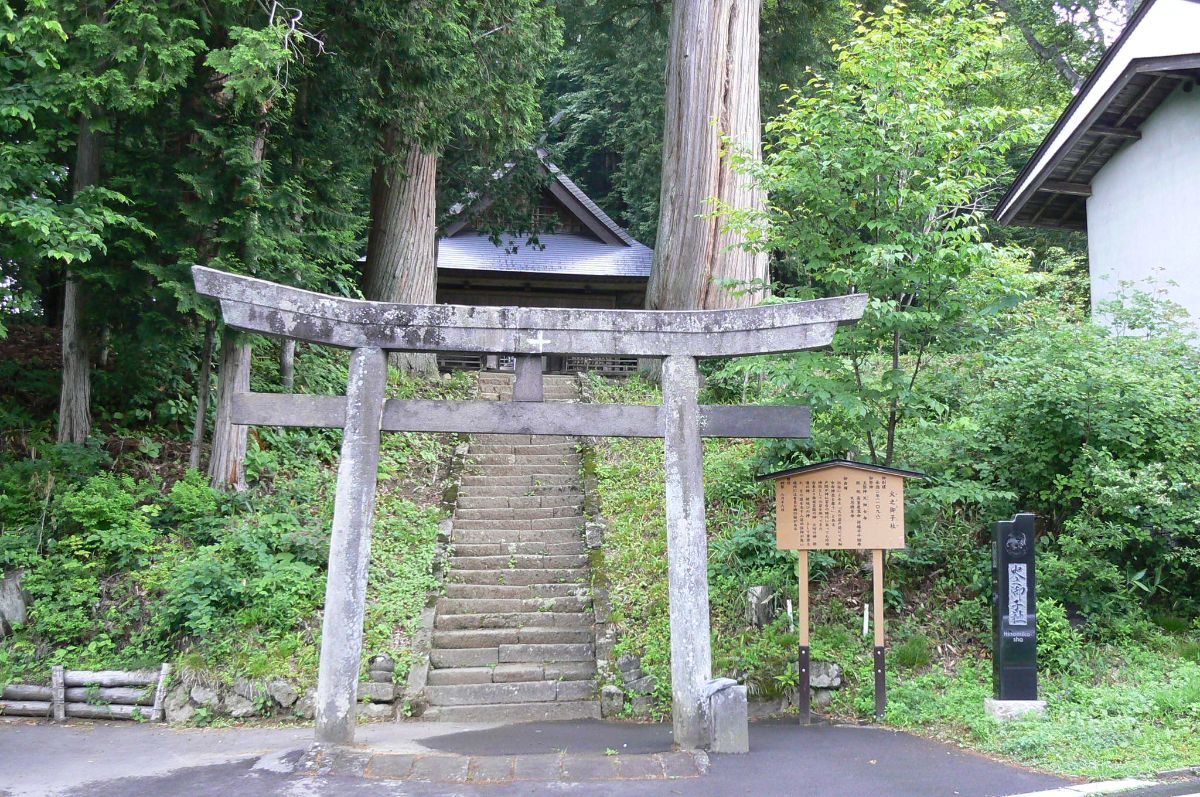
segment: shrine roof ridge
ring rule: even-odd
[[[192,270],[197,292],[220,301],[223,317],[230,326],[249,331],[349,348],[369,346],[392,351],[463,352],[518,354],[604,354],[653,357],[684,353],[698,358],[791,352],[829,345],[837,328],[860,319],[869,300],[865,293],[728,310],[672,311],[513,307],[386,303],[331,296],[195,265]]]
[[[808,465],[778,471],[757,476],[756,481],[774,480],[809,472],[814,472],[834,467],[841,466],[849,467],[854,469],[907,478],[922,479],[926,478],[925,474],[914,471],[844,459],[834,459]]]

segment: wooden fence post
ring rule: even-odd
[[[65,671],[63,665],[53,665],[52,670],[51,699],[53,720],[57,722],[65,721]]]

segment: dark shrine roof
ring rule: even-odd
[[[775,480],[805,473],[818,471],[835,467],[848,467],[853,469],[878,473],[885,475],[893,475],[905,478],[914,478],[921,479],[925,478],[924,474],[913,471],[842,459],[835,459],[761,475],[756,477],[757,481]]]
[[[1200,0],[1146,0],[1095,68],[993,212],[1000,223],[1078,230],[1086,230],[1086,203],[1093,178],[1122,147],[1141,138],[1139,128],[1180,84],[1200,80]]]
[[[490,197],[477,197],[470,207],[463,206],[450,211],[459,217],[446,227],[444,236],[438,240],[438,269],[525,273],[587,277],[603,277],[648,279],[653,258],[653,250],[637,241],[589,198],[579,186],[549,160],[545,150],[537,150],[539,161],[548,179],[546,190],[561,207],[579,223],[580,232],[561,232],[537,234],[537,244],[530,244],[525,237],[503,236],[497,246],[488,235],[470,228],[469,222],[472,209],[484,209],[492,203]]]
[[[527,243],[524,238],[504,238],[501,246],[496,246],[486,234],[465,231],[438,241],[437,265],[439,269],[452,269],[589,276],[648,278],[654,251],[635,241],[630,245],[605,243],[585,235],[565,233],[540,234],[537,246]]]

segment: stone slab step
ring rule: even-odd
[[[573,645],[586,644],[594,640],[594,631],[590,628],[540,627],[516,627],[453,629],[435,628],[432,636],[434,649],[451,649],[494,648],[504,645],[528,645],[532,646],[555,645]]]
[[[476,434],[471,437],[472,443],[511,445],[524,444],[577,444],[577,439],[569,436],[514,434]]]
[[[470,508],[457,508],[454,514],[455,521],[466,520],[538,520],[562,517],[575,517],[580,515],[580,510],[578,502],[571,502],[569,506],[525,507],[499,507],[474,509]]]
[[[589,681],[595,678],[596,668],[593,662],[564,662],[547,664],[537,663],[517,663],[499,664],[493,667],[472,667],[433,669],[429,671],[427,684],[433,686],[486,683],[507,683],[527,681]]]
[[[576,483],[552,485],[542,485],[534,486],[524,483],[520,485],[482,485],[460,486],[459,497],[459,502],[468,497],[508,497],[518,493],[523,496],[564,495],[574,496],[581,500],[582,490]]]
[[[534,530],[548,530],[581,529],[586,521],[582,514],[575,514],[533,519],[501,518],[455,518],[453,524],[454,529],[473,530],[511,530],[515,531]]]
[[[578,479],[579,469],[579,464],[546,463],[548,464],[522,462],[512,464],[470,464],[464,477],[485,475],[490,478],[499,477],[529,477],[535,479],[541,479],[552,476],[568,476],[574,479]]]
[[[494,648],[449,649],[433,648],[430,652],[430,663],[433,668],[478,667],[488,667],[498,664],[498,650]]]
[[[471,443],[469,450],[470,455],[500,454],[533,455],[579,455],[577,446],[570,444],[545,444],[541,443],[521,444],[479,444]]]
[[[561,543],[533,542],[485,543],[454,543],[453,555],[470,557],[479,556],[505,556],[509,555],[526,556],[565,556],[587,554],[587,547],[582,540]]]
[[[594,645],[590,643],[552,643],[550,644],[501,644],[498,649],[499,663],[536,662],[544,662],[595,661]]]
[[[459,494],[456,505],[458,510],[471,509],[518,508],[538,508],[570,506],[575,508],[577,512],[582,508],[582,494],[561,493],[557,494],[528,494],[511,491],[508,495],[488,496],[469,494]],[[533,492],[533,488],[529,488],[528,492]]]
[[[591,613],[591,602],[590,598],[564,597],[526,598],[450,598],[444,597],[438,599],[436,606],[438,622],[445,617],[459,615],[482,616],[489,613],[522,614],[558,614]]]
[[[532,488],[556,486],[570,487],[578,489],[579,479],[577,471],[563,474],[544,474],[537,476],[530,474],[501,474],[493,472],[486,473],[466,473],[461,477],[460,488],[465,492],[476,487],[487,486],[514,488]]]
[[[593,611],[556,612],[544,611],[507,611],[497,608],[481,613],[444,613],[439,610],[435,623],[435,629],[456,630],[505,628],[525,628],[546,627],[587,630],[589,634],[596,619]],[[574,641],[564,639],[558,641]]]
[[[458,550],[450,560],[452,570],[500,570],[585,568],[588,564],[588,557],[584,555],[556,555],[518,554],[479,556],[462,556]]]
[[[568,465],[577,467],[581,461],[579,453],[563,454],[530,454],[498,453],[496,454],[468,454],[468,462],[477,466],[489,467],[494,466],[517,465],[528,468],[547,466],[559,466]]]
[[[586,571],[576,568],[568,568],[554,569],[547,568],[543,569],[513,570],[451,570],[447,577],[448,583],[470,584],[515,585],[582,583],[581,579],[586,576]]]
[[[586,719],[600,719],[599,701],[591,700],[582,701],[559,701],[536,703],[448,706],[432,706],[422,715],[422,719],[434,721],[515,723]]]
[[[528,703],[583,700],[594,696],[595,684],[590,681],[543,681],[517,681],[505,683],[481,683],[434,686],[427,686],[425,692],[429,704],[439,706]]]
[[[453,530],[452,537],[453,544],[480,544],[535,543],[552,544],[579,542],[582,538],[582,523],[553,529],[506,529],[493,527],[475,528],[462,528],[456,525]]]
[[[590,586],[583,584],[542,584],[520,585],[489,585],[450,583],[445,586],[446,597],[454,599],[460,598],[469,599],[528,599],[569,597],[583,599],[590,595]]]

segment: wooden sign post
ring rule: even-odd
[[[800,704],[801,724],[808,724],[811,718],[808,556],[809,550],[871,550],[873,562],[875,713],[880,718],[886,710],[885,645],[883,586],[884,555],[886,550],[904,548],[904,485],[907,478],[923,478],[919,473],[846,460],[833,460],[764,475],[757,479],[774,481],[776,489],[777,548],[798,551]]]

